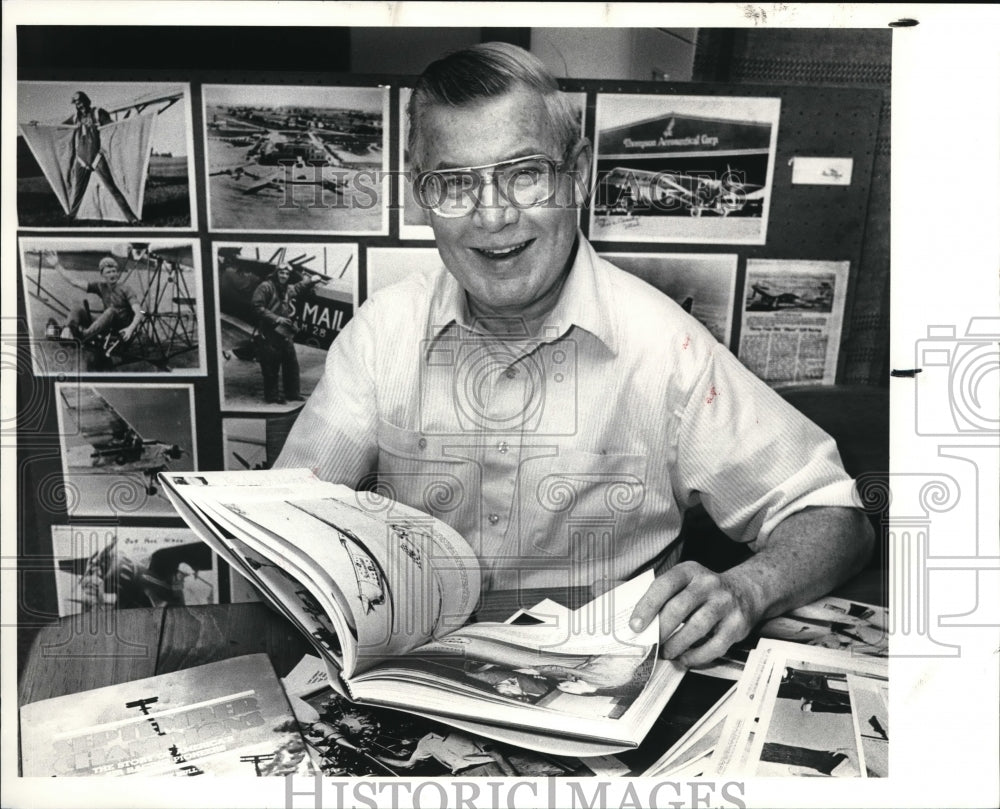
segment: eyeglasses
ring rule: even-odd
[[[539,154],[478,166],[421,172],[416,178],[414,187],[415,197],[420,205],[445,218],[458,218],[472,213],[480,201],[480,193],[483,186],[492,184],[503,199],[516,208],[521,209],[535,207],[551,200],[556,193],[558,172],[564,168],[566,162],[557,162],[545,155]]]

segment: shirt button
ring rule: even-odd
[[[508,443],[504,441],[500,441],[497,446],[497,450],[502,454],[507,452],[509,448]]]
[[[499,514],[495,513],[490,513],[488,516],[488,520],[490,524],[495,525],[499,522],[500,518]]]
[[[427,442],[426,438],[422,437],[417,442],[418,446],[421,450],[426,448],[427,446]]]

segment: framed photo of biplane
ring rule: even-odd
[[[19,227],[63,229],[70,228],[147,228],[194,229],[197,225],[193,163],[193,136],[189,86],[185,83],[63,82],[17,82],[17,210]]]
[[[200,255],[197,240],[189,238],[126,241],[120,238],[24,238],[20,239],[20,260],[32,359],[36,376],[48,376],[166,374],[178,376],[204,376],[206,372],[204,309]]]
[[[596,136],[594,168],[594,199],[591,207],[590,238],[595,241],[764,244],[766,239],[781,103],[780,98],[664,95],[598,94],[596,101]]]
[[[312,392],[322,375],[328,348],[353,315],[358,302],[358,243],[252,242],[213,242],[220,401],[224,411],[279,414],[294,411]]]

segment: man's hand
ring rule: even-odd
[[[696,562],[688,561],[679,564],[658,576],[636,606],[629,623],[633,631],[642,631],[658,612],[660,621],[661,656],[688,666],[704,665],[719,657],[734,643],[742,639],[762,617],[762,610],[749,585],[731,571],[719,575]]]
[[[129,342],[132,338],[136,330],[136,326],[130,325],[119,331],[119,335],[124,342]]]

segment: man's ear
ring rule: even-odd
[[[574,180],[573,186],[574,192],[574,202],[577,207],[582,207],[587,204],[591,195],[592,187],[591,172],[593,153],[590,141],[586,138],[581,138],[574,150],[576,155],[574,160],[572,169]]]

